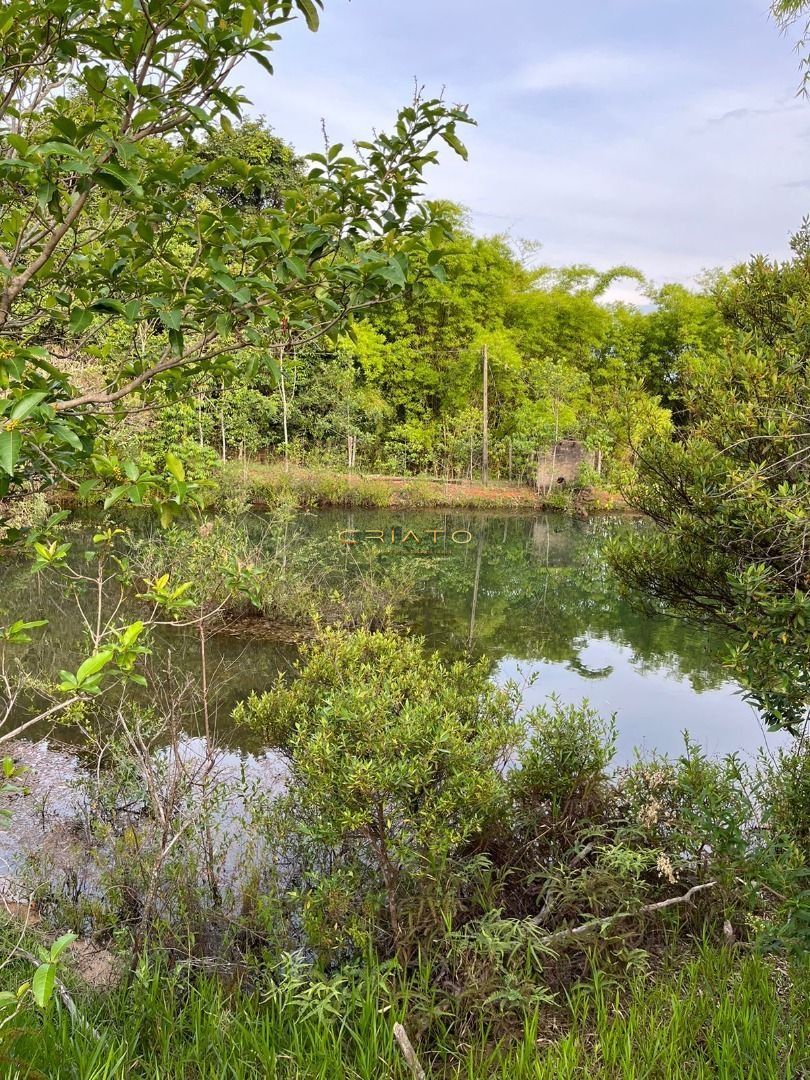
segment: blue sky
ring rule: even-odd
[[[502,6],[474,0],[327,0],[321,30],[313,36],[299,23],[288,28],[276,51],[274,79],[252,65],[238,73],[255,108],[302,153],[321,147],[321,118],[334,142],[366,137],[372,128],[383,128],[412,93],[414,77],[433,93],[445,86],[448,99],[468,103],[479,127],[464,132],[471,156],[466,166],[448,152],[430,178],[429,193],[467,205],[477,232],[499,232],[541,243],[540,260],[555,265],[581,261],[600,267],[629,262],[657,281],[691,282],[703,269],[731,265],[755,251],[781,255],[810,205],[810,102],[797,98],[798,58],[791,43],[767,17],[768,0],[580,0],[566,5],[548,0],[515,0]]]

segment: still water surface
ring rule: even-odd
[[[605,517],[579,521],[556,515],[519,516],[473,513],[366,511],[323,511],[299,515],[288,528],[287,543],[305,546],[324,564],[335,587],[350,588],[353,577],[365,571],[369,557],[395,572],[403,559],[413,563],[413,584],[392,615],[396,623],[426,638],[429,645],[448,657],[470,654],[485,658],[496,680],[525,682],[526,706],[542,703],[552,692],[565,702],[587,700],[604,715],[617,714],[620,761],[630,758],[634,747],[676,754],[683,746],[683,730],[712,753],[751,752],[780,740],[764,733],[755,713],[742,699],[722,666],[723,640],[678,620],[648,613],[620,597],[607,569],[604,548],[615,531],[644,525]],[[296,658],[296,646],[272,636],[217,635],[209,645],[210,664],[218,668],[218,725],[221,741],[235,750],[259,750],[252,735],[233,729],[228,718],[233,704],[251,690],[262,691],[279,670],[288,669]],[[56,672],[79,655],[81,631],[75,612],[58,590],[30,577],[25,567],[3,567],[2,620],[32,614],[51,620],[45,640],[28,652],[28,668]],[[172,646],[173,664],[194,673],[198,662],[193,634],[174,631],[164,643]],[[385,538],[347,544],[346,539],[362,540],[367,531]],[[78,741],[77,734],[62,733],[70,741]]]

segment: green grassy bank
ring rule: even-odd
[[[223,467],[221,491],[226,496],[236,488],[243,492],[248,501],[256,505],[276,505],[282,502],[305,508],[446,508],[515,511],[565,510],[582,513],[618,510],[625,506],[619,495],[603,491],[562,489],[539,495],[530,487],[494,482],[485,486],[480,483],[450,482],[422,477],[403,478],[344,473],[293,466],[229,463]]]
[[[300,971],[237,981],[166,970],[144,963],[127,983],[104,993],[70,990],[74,1018],[58,997],[45,1015],[20,1015],[0,1033],[3,1077],[170,1080],[246,1080],[259,1077],[304,1080],[406,1080],[414,1075],[394,1037],[394,1023],[403,1023],[426,1076],[472,1080],[564,1080],[568,1078],[723,1078],[727,1080],[801,1078],[810,1061],[810,966],[807,961],[782,962],[729,948],[703,945],[676,966],[652,976],[641,971],[623,989],[596,973],[556,1004],[538,1008],[506,1044],[484,1025],[460,1045],[442,1030],[442,1016],[436,1015],[430,1037],[415,1026],[410,1012],[412,998],[423,1015],[431,981],[429,970],[418,972],[404,982],[393,968],[373,968],[328,982],[310,983]]]

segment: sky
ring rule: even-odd
[[[274,78],[249,61],[238,72],[253,109],[301,153],[322,150],[322,119],[332,141],[350,142],[386,127],[412,94],[415,78],[429,92],[468,105],[478,124],[461,132],[471,154],[466,165],[448,150],[429,177],[428,195],[464,204],[476,233],[502,233],[542,245],[535,261],[556,266],[582,262],[602,269],[629,262],[658,284],[671,280],[693,285],[703,270],[733,265],[756,253],[785,256],[790,237],[810,209],[810,101],[796,96],[800,75],[794,43],[768,19],[768,0],[510,0],[510,4],[459,0],[327,0],[320,30],[312,35],[300,20],[286,28],[274,54]],[[617,286],[614,298],[633,299],[634,286]]]

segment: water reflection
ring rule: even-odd
[[[331,587],[346,591],[374,563],[376,573],[401,573],[403,559],[412,563],[413,584],[408,598],[393,615],[449,658],[467,653],[487,659],[497,680],[535,677],[525,696],[532,705],[554,692],[567,702],[586,698],[603,713],[617,712],[622,757],[636,745],[676,753],[684,729],[713,752],[756,749],[765,740],[756,716],[740,698],[722,667],[723,640],[680,621],[642,612],[620,596],[606,569],[604,544],[617,530],[644,526],[608,518],[578,521],[550,514],[533,517],[473,513],[334,511],[302,514],[285,527],[285,550],[298,546],[321,563]],[[228,717],[233,704],[251,690],[261,690],[296,658],[296,646],[276,639],[222,634],[211,640],[207,653],[214,668],[208,680],[217,687],[215,710],[220,736],[233,749],[259,750],[248,733],[233,730]],[[32,579],[25,565],[4,564],[1,621],[25,614],[50,619],[47,636],[24,655],[26,667],[54,675],[82,653],[81,629],[71,602],[40,579]],[[165,631],[158,644],[156,669],[168,649],[175,668],[196,676],[199,660],[193,632]],[[396,542],[345,544],[347,530],[380,532],[388,539],[393,528]],[[435,545],[402,540],[410,534],[420,538],[439,531],[444,539]],[[269,534],[258,516],[247,523],[259,539]],[[469,532],[471,540],[461,545],[446,540],[454,532]]]

